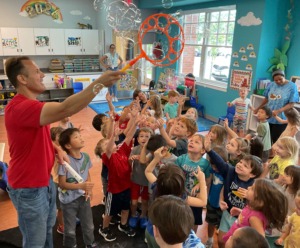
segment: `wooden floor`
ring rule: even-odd
[[[91,173],[92,180],[95,184],[93,192],[92,206],[100,204],[103,198],[102,196],[101,175],[101,160],[94,155],[94,148],[96,144],[101,137],[99,132],[98,132],[92,127],[91,123],[95,113],[93,110],[88,107],[71,117],[71,120],[75,127],[81,126],[82,131],[81,133],[85,141],[85,147],[82,149],[89,154],[92,160],[93,166],[90,171]],[[2,194],[0,194],[0,231],[4,230],[18,226],[17,221],[17,216],[16,211],[9,198]],[[3,142],[7,143],[7,139],[4,123],[4,116],[0,116],[0,143]],[[206,230],[208,225],[204,224],[198,228],[197,234],[201,239],[202,241],[206,241],[207,237]],[[5,148],[4,159],[5,162],[9,162],[10,156],[9,157],[8,145],[6,144]],[[55,123],[50,126],[57,126],[57,123]],[[205,214],[203,217],[205,218]]]

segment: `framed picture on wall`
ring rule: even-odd
[[[249,89],[249,90],[251,89],[252,79],[252,71],[236,70],[232,69],[231,72],[230,88],[234,89],[238,89],[237,90],[241,87],[245,87]]]

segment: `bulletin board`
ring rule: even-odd
[[[235,89],[239,89],[241,86],[244,87],[248,88],[249,90],[251,89],[252,79],[252,71],[236,70],[231,70],[231,77],[230,84],[230,88]]]

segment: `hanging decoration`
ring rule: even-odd
[[[44,14],[52,17],[52,19],[56,22],[61,23],[63,22],[63,18],[60,10],[54,3],[50,2],[47,1],[49,0],[29,0],[22,6],[19,14],[23,16],[27,16],[31,17],[31,18],[41,14]]]

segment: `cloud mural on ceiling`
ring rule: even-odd
[[[236,22],[242,26],[256,26],[261,25],[262,22],[260,18],[257,18],[255,17],[253,12],[248,12],[246,16],[241,17],[241,18]]]

